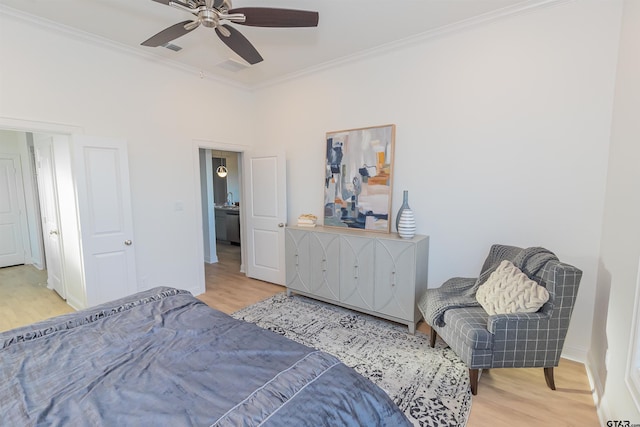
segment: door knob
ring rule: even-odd
[[[278,226],[279,227],[281,228],[284,227],[284,223],[279,223]]]
[[[132,245],[132,241],[130,240],[126,240],[125,239],[124,244],[128,246]]]

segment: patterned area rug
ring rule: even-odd
[[[415,426],[466,426],[471,406],[471,395],[467,368],[454,353],[439,341],[436,349],[429,348],[429,336],[418,332],[412,336],[404,326],[297,295],[288,297],[283,293],[235,312],[232,316],[258,325],[306,345],[332,354],[386,391]]]

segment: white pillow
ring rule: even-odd
[[[504,260],[499,266],[489,277],[486,282],[479,287],[476,293],[476,299],[489,315],[515,313],[530,313],[538,311],[541,306],[549,300],[549,293],[544,287],[539,285],[534,281],[530,279],[510,261]]]

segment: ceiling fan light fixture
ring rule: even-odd
[[[217,168],[216,172],[218,176],[223,178],[227,176],[228,172],[228,171],[226,167],[227,166],[221,165]]]

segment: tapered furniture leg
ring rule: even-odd
[[[469,369],[470,383],[472,395],[477,395],[478,381],[479,373],[479,369]]]
[[[549,388],[553,390],[556,390],[555,384],[554,382],[553,367],[548,367],[544,368],[544,373],[546,382]]]
[[[434,348],[436,342],[437,336],[437,334],[433,328],[431,328],[430,341],[430,347],[433,348]]]

